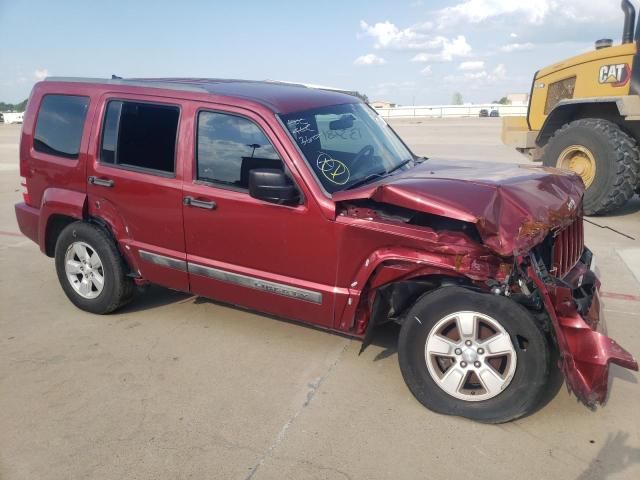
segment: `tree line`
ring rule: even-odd
[[[24,112],[26,108],[27,103],[27,99],[25,99],[25,100],[17,104],[13,104],[2,102],[0,102],[0,112],[8,112],[12,111],[19,112]]]

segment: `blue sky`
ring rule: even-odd
[[[60,0],[52,1],[0,0],[0,101],[17,102],[26,98],[34,82],[46,75],[108,77],[113,73],[122,76],[191,76],[289,80],[359,90],[374,100],[383,99],[405,104],[449,103],[454,91],[461,92],[465,101],[487,102],[511,92],[528,92],[533,73],[540,67],[592,48],[595,39],[607,37],[619,41],[623,21],[618,0],[448,0],[423,1],[417,0],[226,1],[126,1]]]

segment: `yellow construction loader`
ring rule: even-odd
[[[571,170],[580,175],[585,185],[584,212],[589,215],[605,214],[621,207],[636,193],[640,193],[640,153],[638,143],[640,136],[640,21],[636,28],[636,10],[628,0],[623,0],[621,4],[624,15],[624,24],[621,44],[614,46],[611,39],[597,40],[595,50],[561,61],[536,72],[532,84],[527,117],[504,117],[503,123],[502,141],[545,165]]]

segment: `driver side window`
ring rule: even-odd
[[[248,190],[249,170],[267,168],[272,169],[283,170],[283,163],[275,149],[260,128],[250,120],[240,116],[217,112],[203,111],[198,114],[197,143],[196,159],[197,165],[197,179],[205,182],[244,190]]]

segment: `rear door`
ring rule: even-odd
[[[142,276],[153,283],[184,291],[188,291],[182,212],[182,182],[180,150],[180,136],[182,104],[178,101],[161,97],[115,94],[102,97],[92,149],[93,157],[87,168],[89,214],[107,220],[125,251],[125,255],[131,255]]]

